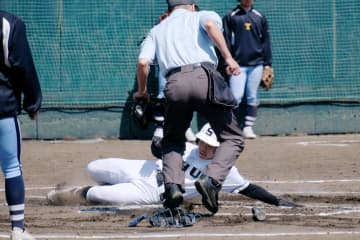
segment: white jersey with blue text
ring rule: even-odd
[[[87,201],[107,204],[128,205],[147,204],[157,204],[161,203],[160,196],[164,191],[164,185],[158,178],[162,168],[162,160],[132,160],[117,158],[108,158],[106,159],[100,159],[90,162],[88,166],[88,172],[90,177],[100,185],[91,187],[87,194]],[[190,199],[199,195],[195,188],[194,183],[200,176],[204,169],[212,160],[204,160],[199,157],[198,148],[195,144],[186,143],[186,150],[183,157],[184,161],[185,181],[185,188],[184,199]],[[243,178],[236,167],[232,167],[225,181],[222,186],[222,191],[233,193],[237,193],[245,188],[249,185],[249,181]]]

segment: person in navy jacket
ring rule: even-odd
[[[42,101],[42,95],[40,86],[26,34],[26,28],[24,22],[18,17],[10,13],[4,11],[0,11],[0,42],[2,45],[0,48],[0,160],[3,173],[5,180],[5,190],[6,200],[9,208],[12,230],[10,239],[15,240],[30,240],[35,238],[25,231],[24,224],[24,208],[25,190],[20,156],[21,148],[21,135],[17,115],[21,113],[21,109],[24,109],[32,120],[36,120]]]
[[[253,7],[253,0],[239,0],[240,4],[235,8],[223,17],[224,36],[227,44],[234,58],[240,66],[241,74],[231,76],[229,80],[230,86],[234,95],[237,100],[238,104],[240,104],[245,94],[246,100],[246,109],[244,122],[243,133],[245,138],[254,139],[256,135],[253,130],[253,126],[255,122],[257,114],[257,109],[259,104],[258,91],[261,80],[264,67],[272,65],[272,54],[268,22],[264,15]]]

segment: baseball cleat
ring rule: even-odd
[[[244,128],[243,131],[243,136],[247,139],[256,139],[257,136],[256,135],[253,130],[251,126],[248,126]]]
[[[14,227],[11,233],[10,240],[35,240],[35,239],[31,234],[24,230],[16,227]]]
[[[162,139],[163,137],[163,128],[161,127],[156,127],[156,128],[153,134],[153,137],[158,137],[156,138]]]
[[[50,205],[74,205],[85,204],[87,203],[86,198],[86,194],[90,187],[91,186],[87,186],[85,187],[73,187],[61,189],[57,189],[50,191],[47,195],[47,199]]]
[[[195,181],[195,186],[197,190],[202,196],[202,202],[203,204],[210,212],[215,213],[218,211],[218,193],[221,189],[221,185],[215,181],[215,180],[208,176],[202,175],[199,180]]]
[[[256,221],[264,221],[266,218],[266,213],[262,210],[258,208],[254,207],[252,209],[253,219]]]
[[[183,196],[181,191],[179,185],[174,183],[168,183],[166,184],[165,185],[165,190],[164,195],[163,195],[165,200],[163,206],[170,209],[174,209],[180,206],[181,203],[182,205],[183,200]]]

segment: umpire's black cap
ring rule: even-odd
[[[168,6],[168,8],[170,8],[180,5],[189,5],[196,4],[196,1],[194,0],[167,0]]]

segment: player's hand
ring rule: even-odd
[[[146,102],[150,102],[150,95],[146,92],[140,92],[138,91],[133,94],[133,99],[136,100],[145,99]]]
[[[36,120],[38,116],[38,112],[34,112],[32,113],[28,113],[29,118],[32,120]]]
[[[225,61],[227,65],[226,69],[226,73],[229,75],[239,75],[240,73],[240,67],[236,61],[231,57],[232,58],[225,59]]]

